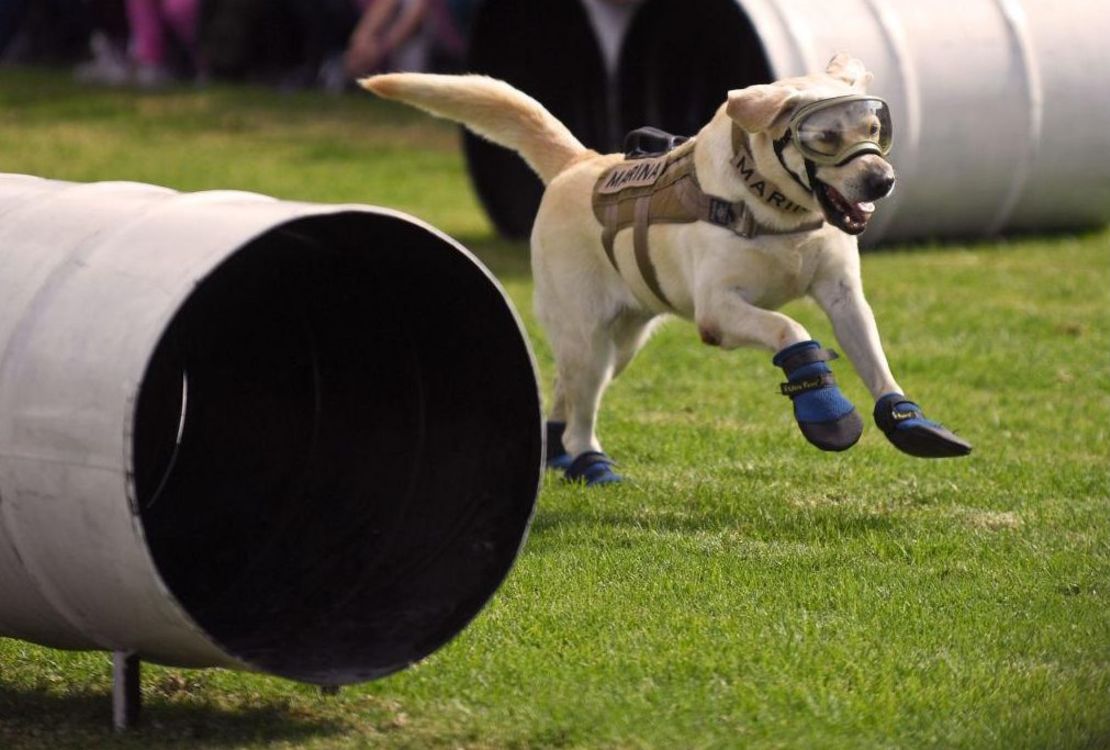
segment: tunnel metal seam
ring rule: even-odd
[[[774,70],[772,78],[777,79],[794,75],[803,75],[822,68],[813,56],[814,45],[813,40],[814,36],[810,27],[802,21],[796,20],[794,14],[790,13],[783,7],[784,3],[771,1],[770,5],[793,46],[793,55],[800,68],[793,71]]]
[[[1024,193],[1034,164],[1039,154],[1043,128],[1043,116],[1044,94],[1037,56],[1028,30],[1028,18],[1019,0],[993,0],[1005,23],[1011,44],[1019,58],[1023,75],[1025,102],[1027,106],[1027,133],[1023,158],[1015,165],[1009,187],[994,216],[984,231],[984,236],[992,236],[1002,231]]]
[[[906,147],[897,147],[897,170],[911,179],[918,173],[922,120],[920,81],[905,27],[899,20],[895,11],[887,0],[864,0],[878,26],[884,43],[894,63],[904,96],[906,122],[904,127]],[[903,204],[902,195],[896,192],[876,218],[867,235],[867,244],[873,244],[881,240],[895,220]],[[903,128],[897,123],[894,130],[896,134]],[[896,142],[903,137],[896,135]]]

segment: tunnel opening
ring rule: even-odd
[[[538,5],[517,0],[485,0],[477,12],[471,33],[468,66],[471,71],[502,79],[536,99],[571,130],[585,146],[603,151],[615,150],[618,142],[613,128],[606,70],[587,13],[577,0],[562,0]],[[463,137],[468,170],[477,195],[498,231],[508,237],[523,238],[528,236],[544,189],[541,181],[516,153],[467,133]]]
[[[531,355],[512,309],[495,283],[462,251],[422,227],[396,217],[350,212],[298,219],[271,230],[237,251],[196,287],[166,329],[147,367],[136,406],[133,443],[134,497],[152,558],[164,583],[182,607],[223,650],[257,669],[311,683],[352,683],[380,677],[421,659],[451,638],[473,618],[507,574],[524,538],[540,478],[542,445],[539,397]]]
[[[624,131],[650,125],[680,135],[693,136],[708,122],[726,99],[727,91],[773,80],[771,67],[759,35],[737,0],[646,0],[633,20],[623,45],[619,73],[620,113]]]

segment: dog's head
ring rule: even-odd
[[[894,186],[894,170],[885,157],[890,145],[890,124],[885,101],[864,95],[872,77],[860,61],[841,52],[830,61],[824,74],[789,79],[730,92],[726,110],[731,119],[750,134],[763,134],[768,137],[753,143],[754,156],[761,169],[776,160],[809,192],[809,208],[821,211],[828,222],[850,235],[863,232],[874,210],[874,201],[889,195]]]

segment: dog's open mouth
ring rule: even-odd
[[[875,209],[875,204],[871,202],[851,203],[833,187],[817,179],[815,192],[822,208],[827,221],[848,234],[856,235],[862,233],[866,227]]]

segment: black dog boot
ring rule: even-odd
[[[819,342],[810,340],[786,347],[773,357],[773,365],[783,368],[788,380],[780,386],[781,392],[792,399],[795,418],[803,434],[810,443],[825,451],[843,451],[854,445],[862,434],[862,421],[854,407],[846,398],[837,385],[832,372],[826,363],[838,357],[834,351],[821,348]]]
[[[546,426],[546,465],[547,469],[564,470],[571,464],[572,458],[566,451],[562,442],[562,438],[567,423],[559,421],[547,421]]]
[[[918,405],[899,393],[893,393],[882,396],[875,404],[874,420],[890,441],[900,450],[910,455],[927,458],[955,457],[968,455],[973,448],[970,444],[939,424],[926,418]]]
[[[573,482],[583,482],[588,486],[597,486],[622,482],[622,477],[613,471],[613,461],[604,453],[596,451],[587,451],[576,457],[567,468],[565,474],[565,480]]]

